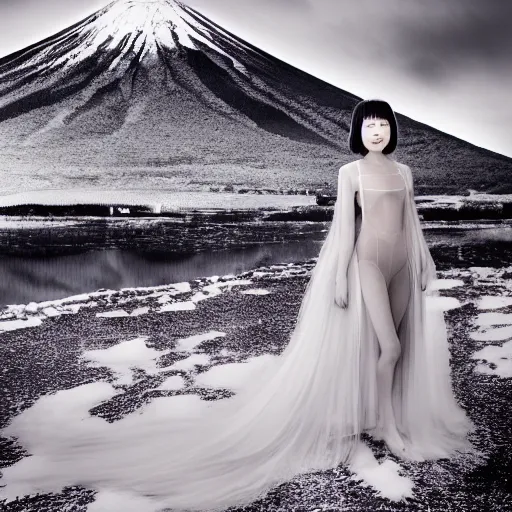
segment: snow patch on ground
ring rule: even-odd
[[[475,280],[489,280],[495,275],[496,269],[492,267],[470,267],[469,269],[473,274]]]
[[[164,381],[156,390],[170,391],[175,390],[180,390],[184,388],[185,384],[184,379],[180,376],[171,376]]]
[[[470,334],[472,339],[478,341],[502,341],[512,337],[512,326],[508,326],[504,327],[480,330]]]
[[[474,353],[472,357],[474,359],[480,360],[475,369],[479,373],[490,375],[494,375],[503,378],[512,378],[512,340],[505,343],[501,346],[486,346],[481,350]],[[510,331],[510,335],[512,338],[512,328]]]
[[[435,279],[431,284],[431,289],[441,290],[442,289],[448,289],[460,286],[464,286],[464,281],[463,281],[459,279]]]
[[[473,322],[476,328],[470,335],[473,340],[491,343],[474,353],[471,358],[478,361],[474,369],[477,373],[496,376],[502,378],[512,378],[512,313],[504,312],[484,312],[478,314]],[[510,271],[510,268],[493,269],[486,267],[471,267],[475,282],[481,285],[499,283],[506,291],[511,289],[510,280],[502,278],[503,274]],[[480,297],[475,302],[476,307],[480,310],[498,309],[512,306],[512,297],[503,295],[485,295]]]
[[[453,309],[461,307],[461,303],[458,299],[451,297],[446,297],[442,296],[436,297],[426,296],[426,302],[425,300],[426,308],[431,309],[439,309],[443,311],[447,311]]]
[[[184,311],[187,311],[196,309],[196,306],[194,302],[190,301],[185,301],[187,302],[177,302],[166,305],[162,307],[159,311],[160,312]]]
[[[146,337],[140,337],[132,340],[124,341],[106,349],[92,350],[85,351],[80,358],[87,362],[88,366],[101,368],[106,367],[112,371],[116,378],[117,384],[131,385],[133,382],[132,370],[137,368],[143,370],[150,375],[155,375],[161,371],[156,365],[156,358],[170,352],[170,350],[158,351],[147,346],[145,342],[148,338]]]
[[[203,334],[195,335],[185,338],[178,340],[175,351],[192,351],[200,344],[205,341],[213,340],[221,337],[225,337],[227,333],[216,331],[210,331]]]
[[[106,312],[96,314],[96,317],[101,318],[111,318],[126,317],[131,316],[126,311],[122,310],[116,310],[112,311]]]
[[[266,290],[267,289],[256,288],[254,289],[240,291],[240,293],[250,295],[266,295],[270,294],[270,291]]]
[[[42,324],[42,320],[39,318],[30,318],[26,320],[18,320],[6,321],[0,322],[0,332],[12,331],[25,328],[34,327],[38,326]]]
[[[164,305],[156,312],[167,312],[189,310],[195,309],[197,302],[213,297],[222,293],[222,288],[226,286],[229,290],[236,285],[252,284],[252,281],[245,280],[218,282],[218,276],[214,276],[214,284],[203,286],[208,293],[207,295],[199,291],[187,301],[169,303],[172,298],[193,291],[189,282],[182,282],[152,287],[124,288],[120,290],[109,290],[93,292],[40,303],[32,302],[28,304],[7,305],[0,313],[0,332],[10,331],[18,329],[40,326],[45,319],[56,317],[65,314],[76,314],[83,308],[93,308],[98,306],[98,300],[105,300],[116,308],[109,311],[103,311],[96,313],[96,318],[110,318],[137,317],[148,313],[152,310],[147,306],[136,308],[131,313],[119,308],[119,304],[130,302],[145,301],[149,298],[158,298],[157,303]],[[129,295],[113,303],[112,298],[120,293]],[[148,291],[154,291],[150,294],[143,294]]]
[[[483,296],[479,298],[476,304],[478,309],[497,309],[505,307],[512,305],[512,297],[502,296]]]
[[[154,500],[132,493],[106,489],[98,492],[95,496],[95,501],[87,506],[87,512],[110,512],[114,511],[133,512],[160,512],[163,508],[154,502]]]
[[[479,326],[504,325],[508,324],[512,324],[512,313],[506,313],[492,312],[490,313],[483,313],[479,314],[475,320],[475,324]]]

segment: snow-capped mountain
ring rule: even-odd
[[[214,42],[215,29],[195,17],[190,9],[172,0],[119,0],[111,4],[89,18],[52,38],[32,47],[29,58],[25,52],[20,52],[18,71],[29,68],[35,71],[68,70],[99,52],[111,52],[109,70],[113,70],[125,59],[130,60],[136,56],[141,62],[148,53],[157,53],[160,48],[174,49],[185,48],[198,50],[202,49],[194,44],[194,40],[208,46],[216,52],[230,59],[235,67],[243,72],[244,67]],[[230,37],[225,32],[223,37]],[[10,61],[11,66],[17,61]]]
[[[352,109],[360,98],[326,83],[277,59],[235,36],[194,10],[175,0],[118,0],[66,30],[0,60],[0,160],[7,177],[0,187],[3,193],[25,189],[85,187],[118,188],[196,188],[204,184],[230,184],[263,187],[314,186],[333,181],[340,164],[353,158],[348,152],[347,139]],[[402,116],[397,116],[402,132],[401,147],[406,149],[412,138],[426,138],[426,150],[433,138],[449,142],[458,152],[477,151],[473,146]],[[478,150],[481,158],[496,158],[501,162],[500,156]]]

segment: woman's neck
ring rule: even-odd
[[[390,158],[385,155],[381,152],[373,151],[369,151],[365,157],[364,156],[363,160],[374,165],[385,165],[390,162]]]

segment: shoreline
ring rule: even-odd
[[[38,218],[59,221],[67,219],[82,219],[93,218],[165,220],[187,223],[222,223],[290,221],[301,222],[332,222],[334,207],[315,205],[293,205],[285,207],[272,206],[247,208],[183,207],[174,209],[154,208],[150,206],[122,203],[110,203],[108,204],[86,204],[64,205],[26,204],[0,207],[0,220],[33,220]],[[417,211],[421,221],[445,221],[508,220],[512,219],[512,202],[491,201],[463,201],[444,197],[427,201],[416,198]]]
[[[264,193],[200,192],[149,190],[43,190],[0,196],[0,217],[56,217],[151,218],[174,219],[185,222],[219,222],[303,221],[322,222],[331,222],[334,209],[333,205],[322,204],[335,201],[335,196],[323,196],[318,198],[312,193],[283,194],[279,193]],[[497,195],[481,193],[473,193],[468,196],[456,195],[432,195],[416,196],[415,200],[420,219],[427,221],[442,221],[492,219],[512,219],[512,194]]]

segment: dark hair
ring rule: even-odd
[[[395,115],[390,105],[386,102],[382,100],[375,100],[364,100],[358,103],[353,110],[349,138],[349,146],[351,151],[365,156],[369,151],[363,144],[361,136],[361,131],[363,120],[367,118],[382,118],[387,120],[390,125],[390,140],[386,147],[382,150],[383,155],[391,153],[396,149],[397,143],[397,135],[398,129]]]

